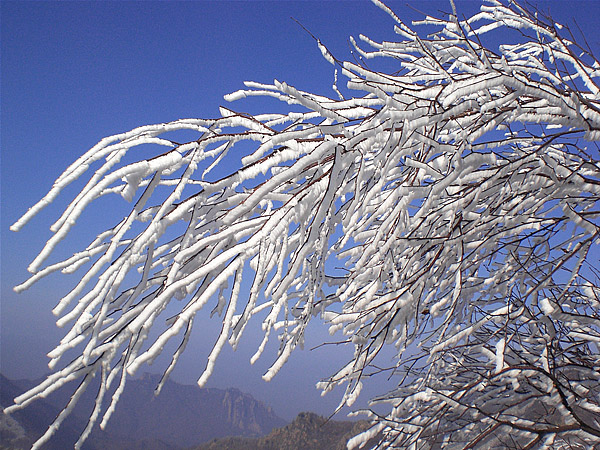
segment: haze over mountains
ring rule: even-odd
[[[117,408],[104,431],[95,428],[85,446],[87,450],[112,448],[174,449],[186,448],[217,438],[227,436],[261,436],[267,434],[274,428],[283,426],[287,423],[275,414],[273,410],[251,396],[236,389],[201,389],[196,386],[188,386],[168,381],[159,396],[154,396],[153,392],[159,380],[159,375],[145,375],[140,379],[129,380]],[[2,415],[1,439],[2,445],[14,441],[10,448],[29,448],[32,442],[45,432],[49,424],[67,402],[72,391],[67,388],[11,415],[17,425]],[[72,448],[85,424],[93,405],[94,389],[88,389],[73,413],[45,448],[61,450]],[[0,403],[3,408],[11,404],[14,397],[20,394],[35,382],[24,380],[11,381],[0,375]]]
[[[84,450],[224,450],[287,450],[335,450],[344,448],[348,438],[366,427],[365,422],[329,421],[313,413],[302,413],[290,424],[278,417],[270,407],[237,389],[200,388],[168,381],[158,397],[152,395],[160,376],[147,374],[139,379],[130,379],[116,410],[104,431],[95,428],[84,446]],[[0,413],[0,449],[28,449],[46,430],[49,424],[68,401],[72,390],[68,387],[9,416]],[[65,450],[73,447],[85,425],[93,405],[95,390],[89,388],[78,406],[44,448],[51,450]],[[37,382],[28,380],[9,380],[0,374],[0,405],[4,408],[12,404],[12,399]]]

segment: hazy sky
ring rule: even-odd
[[[64,196],[18,233],[11,233],[7,228],[51,187],[53,181],[73,160],[103,137],[144,125],[190,117],[218,117],[218,106],[224,104],[223,95],[242,88],[245,80],[271,83],[274,78],[304,90],[332,96],[333,68],[322,57],[313,39],[289,17],[294,17],[323,42],[339,60],[351,58],[347,38],[362,33],[376,40],[394,40],[393,20],[367,1],[313,1],[65,2],[1,2],[1,268],[0,371],[11,378],[37,378],[48,372],[46,353],[52,349],[65,331],[56,328],[50,311],[75,281],[74,277],[55,276],[18,295],[11,288],[27,277],[26,267],[50,235],[49,228],[68,198]],[[270,404],[281,417],[290,419],[303,409],[329,415],[341,397],[340,390],[321,398],[314,384],[352,357],[352,348],[338,346],[297,352],[274,380],[267,384],[260,379],[275,353],[266,354],[254,367],[247,362],[259,343],[259,333],[253,333],[237,352],[224,351],[208,386],[239,388]],[[600,0],[580,1],[532,1],[560,22],[572,25],[575,18],[592,49],[599,50]],[[193,339],[173,376],[176,381],[193,384],[202,371],[208,350],[216,337],[217,321],[196,321]],[[89,242],[107,213],[99,209],[82,217],[69,241],[60,247],[59,254],[65,256]],[[234,109],[251,113],[280,111],[285,107],[275,101],[252,99],[226,105]],[[447,1],[411,1],[407,3],[427,13],[451,9]],[[388,1],[388,5],[407,22],[420,16],[403,1]],[[307,348],[330,339],[323,328],[314,323]],[[479,1],[456,1],[459,10],[469,15],[478,8]],[[364,401],[372,394],[385,392],[382,381],[374,388],[367,386],[362,396]],[[166,366],[159,360],[147,370],[157,372]]]

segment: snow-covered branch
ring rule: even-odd
[[[245,89],[226,96],[227,101],[259,95],[302,106],[306,111],[248,116],[224,107],[218,120],[190,119],[143,127],[104,139],[66,169],[45,197],[11,228],[17,231],[70,184],[87,175],[84,185],[52,228],[54,234],[30,266],[31,278],[16,288],[20,291],[53,272],[82,270],[81,280],[55,307],[59,325],[72,327],[50,355],[54,375],[16,399],[9,412],[48,394],[74,378],[83,378],[83,390],[93,375],[100,372],[102,385],[90,423],[106,424],[129,376],[156,358],[171,339],[180,341],[163,381],[184,352],[196,314],[209,307],[222,318],[222,326],[198,383],[204,385],[224,344],[236,347],[253,316],[260,314],[265,338],[254,358],[261,356],[267,340],[278,334],[280,349],[264,378],[269,381],[303,341],[307,323],[316,316],[328,322],[332,333],[341,331],[355,347],[354,360],[318,385],[326,391],[341,383],[347,386],[341,405],[352,405],[383,347],[395,345],[398,388],[374,401],[391,405],[387,417],[371,412],[373,427],[350,442],[354,447],[379,434],[381,448],[477,447],[507,446],[548,448],[561,442],[588,444],[600,438],[600,294],[598,266],[600,175],[600,118],[599,63],[562,35],[558,24],[547,23],[518,5],[489,1],[470,19],[428,17],[420,23],[440,27],[434,35],[421,36],[389,10],[402,41],[377,43],[360,36],[372,49],[368,51],[352,41],[363,58],[392,57],[398,70],[390,74],[335,60],[320,41],[319,48],[348,77],[347,88],[359,91],[352,99],[321,97],[277,81],[272,84],[247,83]],[[67,260],[43,265],[59,242],[66,238],[82,212],[101,197],[117,194],[133,204],[128,215]],[[254,152],[237,159],[237,168],[220,163],[245,141],[254,143]],[[498,50],[485,47],[486,35],[500,29],[507,40]],[[165,136],[177,130],[196,131],[198,137],[182,145]],[[80,355],[59,370],[61,357],[76,347]],[[146,144],[163,145],[164,153],[145,158]],[[48,438],[72,408],[71,402],[37,446]],[[331,272],[332,261],[342,261],[346,272]],[[108,407],[102,401],[112,391]]]

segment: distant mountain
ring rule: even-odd
[[[250,396],[236,389],[201,389],[196,386],[186,386],[168,380],[159,396],[155,397],[153,392],[160,379],[159,375],[145,375],[140,379],[130,379],[117,407],[105,430],[95,429],[84,447],[89,450],[99,449],[162,450],[187,448],[212,439],[228,436],[261,436],[287,423],[273,413],[272,409]],[[21,442],[25,445],[9,448],[28,448],[32,442],[44,433],[47,427],[69,399],[72,390],[64,389],[43,400],[35,402],[8,418],[3,414],[4,422],[0,421],[1,442]],[[84,426],[92,408],[96,389],[90,387],[71,416],[63,425],[57,435],[46,448],[64,450],[72,447]],[[14,397],[33,385],[35,382],[24,380],[12,381],[0,376],[0,405],[5,407],[11,404]]]
[[[369,424],[365,421],[331,421],[312,413],[305,412],[299,414],[293,422],[286,426],[272,431],[269,435],[259,438],[252,438],[232,437],[214,440],[208,443],[196,447],[192,450],[345,450],[347,442],[350,438],[367,429]],[[364,448],[370,448],[371,441]]]
[[[187,447],[218,437],[229,436],[260,436],[268,433],[274,428],[284,425],[285,421],[276,416],[272,410],[249,395],[235,389],[201,389],[196,386],[187,386],[167,381],[159,397],[154,397],[153,392],[159,381],[159,376],[147,376],[138,381],[133,381],[123,394],[118,408],[106,429],[108,433],[140,439],[156,437],[178,446]]]

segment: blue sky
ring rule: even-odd
[[[243,87],[243,80],[271,83],[274,78],[304,90],[332,96],[333,68],[322,57],[311,37],[290,18],[295,17],[340,59],[350,59],[347,36],[363,33],[375,40],[396,39],[390,17],[367,1],[321,1],[55,2],[1,2],[1,266],[0,371],[10,377],[38,377],[47,372],[46,356],[64,333],[55,327],[51,310],[75,279],[59,276],[44,280],[23,294],[14,294],[11,287],[27,278],[26,268],[50,234],[48,228],[64,205],[66,197],[56,202],[19,233],[11,233],[7,228],[48,190],[67,165],[103,137],[142,125],[192,117],[218,117],[218,106],[226,104],[222,96]],[[270,361],[269,354],[252,368],[247,361],[258,344],[251,339],[235,353],[225,351],[208,386],[219,387],[235,386],[272,405],[276,412],[288,420],[304,409],[329,414],[336,406],[342,392],[333,392],[322,399],[313,385],[351,357],[350,347],[300,351],[270,384],[259,379]],[[532,1],[543,10],[550,11],[557,21],[572,25],[575,18],[591,47],[599,54],[600,0],[582,1]],[[208,344],[213,343],[218,324],[207,321],[197,332],[173,379],[192,384],[201,373]],[[71,239],[58,252],[64,256],[88,242],[95,227],[105,218],[105,210],[84,216]],[[406,4],[429,13],[450,9],[448,1],[388,1],[388,5],[407,22],[420,16]],[[280,111],[285,107],[273,100],[251,99],[226,105],[234,109],[251,113]],[[479,1],[456,1],[459,10],[469,15],[478,8]],[[317,344],[328,336],[315,325],[313,341],[307,347]],[[366,388],[363,399],[383,390]],[[159,362],[148,370],[157,371],[162,367]]]

